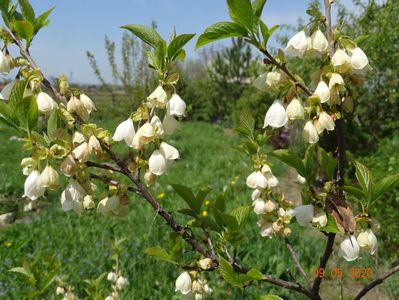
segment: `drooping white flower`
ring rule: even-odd
[[[345,84],[343,79],[341,75],[337,73],[332,73],[329,83],[329,87],[330,89],[336,86],[338,86],[338,88],[344,87]]]
[[[88,146],[90,154],[91,153],[97,154],[97,153],[101,152],[101,145],[99,141],[96,137],[95,135],[91,135],[89,139]]]
[[[164,154],[161,150],[155,150],[150,157],[148,161],[149,169],[150,172],[158,176],[162,175],[163,174],[167,171],[167,160]]]
[[[135,131],[133,121],[131,118],[129,118],[118,125],[112,138],[115,141],[119,141],[124,140],[126,144],[130,147],[132,147],[133,141],[133,139],[135,135]]]
[[[323,111],[319,114],[319,118],[315,126],[318,132],[318,134],[321,134],[324,130],[333,131],[335,127],[335,125],[334,121],[331,116],[327,113]]]
[[[169,115],[171,116],[182,117],[185,115],[186,105],[186,104],[181,98],[178,94],[173,94],[167,104],[167,110]]]
[[[37,161],[30,157],[26,158],[23,158],[21,162],[21,167],[23,168],[22,173],[27,176],[37,167]]]
[[[312,222],[313,223],[318,223],[321,227],[325,227],[327,225],[327,221],[328,221],[326,213],[322,212],[317,214],[313,217]]]
[[[312,121],[307,121],[304,127],[302,134],[305,140],[306,141],[311,144],[317,143],[319,139],[319,136],[317,130],[313,124]]]
[[[247,186],[254,189],[265,189],[268,185],[267,179],[260,171],[256,171],[252,173],[247,177],[246,182]]]
[[[115,213],[117,212],[120,206],[120,197],[116,195],[113,196],[104,198],[98,203],[97,210],[98,213],[101,213],[105,215]]]
[[[277,71],[270,71],[272,72],[268,72],[266,76],[266,85],[271,88],[275,87],[280,84],[283,79],[283,76],[281,72]]]
[[[92,196],[90,195],[86,195],[83,200],[83,205],[84,209],[88,209],[86,210],[93,209],[95,207],[95,203]]]
[[[155,134],[154,127],[148,122],[141,126],[136,133],[133,138],[132,144],[134,149],[138,149],[137,150],[142,148],[152,140]]]
[[[79,98],[81,102],[84,106],[89,114],[96,110],[95,104],[94,103],[87,95],[83,94],[81,94]]]
[[[167,102],[167,95],[165,91],[160,84],[147,98],[152,108],[153,107],[159,108],[163,108],[166,106]]]
[[[80,214],[82,213],[84,208],[82,203],[83,199],[86,195],[87,194],[85,190],[78,182],[74,180],[70,180],[69,184],[66,188],[61,195],[61,202],[62,208],[64,211],[68,211],[73,210],[77,213]]]
[[[198,265],[204,270],[209,270],[207,269],[211,268],[212,264],[212,260],[209,258],[205,258],[203,259],[202,259],[198,261]]]
[[[264,127],[270,126],[273,128],[278,128],[282,127],[287,124],[288,118],[287,113],[283,105],[280,100],[275,100],[268,110],[265,116],[263,129]]]
[[[373,255],[376,251],[378,247],[377,240],[376,236],[375,235],[371,229],[366,229],[368,230],[363,231],[358,235],[357,240],[360,247],[365,248],[369,248],[370,250],[370,254]]]
[[[255,199],[257,200],[253,201],[252,206],[254,207],[253,209],[255,213],[256,214],[261,215],[266,213],[265,201],[262,199]]]
[[[55,169],[50,165],[47,165],[40,175],[40,181],[43,187],[51,189],[56,189],[58,188],[60,183],[59,180],[59,175]]]
[[[163,125],[164,133],[167,135],[169,135],[173,133],[179,126],[180,125],[178,121],[172,116],[166,113],[163,120]]]
[[[147,186],[149,186],[155,183],[157,176],[149,171],[150,170],[147,170],[144,175],[144,181]]]
[[[297,221],[299,225],[304,226],[308,225],[312,220],[313,219],[314,211],[313,206],[311,205],[301,205],[294,208],[293,216],[295,216]]]
[[[71,176],[77,171],[78,167],[78,165],[75,160],[73,156],[74,155],[69,154],[63,161],[61,164],[60,169],[62,173],[66,176]]]
[[[304,108],[301,102],[298,98],[293,98],[287,107],[286,111],[289,120],[303,119],[304,117]]]
[[[279,184],[279,180],[274,175],[270,173],[266,173],[265,176],[267,178],[268,186],[271,187],[277,187]]]
[[[311,41],[312,49],[313,49],[320,53],[325,53],[328,48],[328,42],[326,38],[322,32],[318,29],[313,33],[311,37]]]
[[[115,300],[112,296],[108,296],[103,300]]]
[[[90,153],[89,149],[88,144],[87,142],[83,142],[83,143],[76,147],[72,152],[73,157],[79,161],[80,162],[84,162],[88,160]]]
[[[116,288],[119,290],[121,290],[129,284],[128,280],[126,280],[128,279],[122,276],[121,276],[117,279],[116,284]]]
[[[308,38],[306,35],[305,31],[300,31],[291,38],[288,43],[286,49],[287,53],[294,56],[300,56],[304,54],[308,48]]]
[[[358,73],[361,73],[372,69],[369,64],[368,58],[361,48],[357,47],[351,51],[351,55],[350,60],[352,68]]]
[[[107,276],[107,280],[112,282],[116,282],[118,278],[118,275],[114,272],[109,272]]]
[[[314,93],[317,97],[319,97],[321,103],[324,103],[328,101],[330,97],[330,92],[329,88],[326,83],[322,80],[318,83],[318,84]]]
[[[258,221],[258,225],[261,229],[261,233],[260,231],[262,237],[267,237],[272,238],[275,234],[274,229],[273,231],[272,223],[267,222],[266,220],[262,219],[259,223]]]
[[[73,135],[73,136],[72,140],[73,144],[80,144],[84,142],[85,142],[85,138],[83,134],[77,131],[75,131]]]
[[[61,295],[65,294],[65,289],[62,287],[58,286],[56,289],[56,295]]]
[[[52,113],[54,110],[58,108],[58,107],[57,103],[53,100],[53,98],[48,95],[48,94],[44,92],[40,92],[37,96],[37,98],[36,99],[39,112],[47,115]]]
[[[160,137],[162,137],[164,134],[164,130],[163,125],[161,121],[157,115],[154,115],[151,120],[150,124],[152,125],[154,131],[154,135]]]
[[[357,259],[359,255],[359,249],[360,251],[359,245],[356,239],[352,234],[351,236],[342,241],[340,245],[339,253],[344,259],[348,261],[352,261]]]
[[[180,158],[178,150],[174,147],[164,142],[163,141],[160,145],[160,149],[164,155],[167,160],[175,160]]]
[[[30,174],[26,179],[24,185],[24,193],[23,197],[27,197],[31,200],[35,200],[44,195],[45,189],[46,188],[42,186],[40,178],[40,172],[37,170],[33,170]]]
[[[67,104],[67,108],[68,112],[72,114],[74,113],[84,120],[86,120],[87,119],[89,114],[88,111],[81,101],[76,97],[74,96],[72,96],[68,102]]]
[[[180,275],[177,279],[175,285],[175,292],[179,291],[184,295],[190,294],[192,285],[192,280],[188,272],[186,271],[182,272]]]
[[[7,74],[9,73],[10,69],[10,62],[6,55],[2,52],[4,51],[0,51],[0,73]]]
[[[254,201],[259,198],[261,198],[262,191],[258,189],[256,189],[252,192],[251,197],[252,201]]]
[[[340,73],[344,73],[350,70],[351,68],[350,58],[346,52],[342,49],[337,49],[333,56],[331,60],[331,62],[335,70]]]
[[[297,178],[298,183],[303,184],[307,183],[306,182],[306,178],[304,177],[299,174],[298,173]]]

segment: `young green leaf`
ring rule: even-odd
[[[55,8],[56,7],[52,7],[52,8],[46,11],[37,17],[35,24],[35,34],[41,29],[44,27],[46,27],[50,22],[50,20],[48,20],[49,15],[50,15]]]
[[[271,154],[283,162],[297,170],[297,171],[301,176],[305,176],[305,168],[304,164],[300,158],[296,154],[289,150],[285,149],[280,149],[272,152]]]
[[[227,0],[229,10],[229,14],[232,20],[236,23],[246,28],[251,31],[253,30],[254,17],[253,12],[252,6],[250,0]]]
[[[266,0],[254,0],[252,3],[253,15],[254,21],[254,25],[257,25],[260,19],[264,6],[266,2]]]
[[[33,36],[34,32],[34,26],[28,21],[23,20],[21,21],[15,21],[12,23],[13,27],[16,32],[18,37],[24,39],[29,43],[31,40]]]
[[[369,169],[358,161],[355,161],[355,165],[356,169],[355,175],[360,185],[364,191],[368,194],[370,193],[372,186],[372,175]]]
[[[198,48],[212,42],[223,39],[233,37],[242,37],[247,36],[247,30],[243,27],[235,23],[231,22],[218,22],[205,29],[204,33],[199,37],[196,44],[196,48]]]
[[[33,9],[28,0],[18,0],[19,5],[20,5],[23,17],[28,21],[33,24],[35,24],[36,19],[35,17],[35,13]]]
[[[343,185],[342,190],[350,194],[360,201],[361,200],[367,199],[367,197],[363,190],[360,189],[352,186],[344,186]]]
[[[389,176],[384,178],[377,183],[375,185],[373,191],[373,201],[377,200],[381,197],[387,192],[394,189],[399,186],[399,173],[395,175]]]
[[[284,299],[276,295],[269,294],[267,295],[263,295],[258,299],[261,300],[282,300]]]
[[[156,48],[159,43],[163,41],[162,37],[156,32],[153,28],[141,25],[129,24],[131,25],[126,25],[121,27],[121,28],[129,30],[131,32],[139,38],[150,46],[154,48]]]
[[[235,208],[230,214],[235,217],[237,221],[239,226],[242,226],[248,218],[252,210],[252,207],[250,206],[240,206],[242,207]]]
[[[167,52],[169,61],[174,61],[178,56],[180,52],[183,48],[195,35],[196,34],[183,34],[176,36],[170,43],[167,50]]]
[[[149,247],[151,248],[146,248],[144,251],[144,253],[148,255],[153,256],[162,260],[173,264],[177,264],[177,262],[175,262],[167,252],[165,249],[158,247]]]
[[[248,275],[240,274],[236,273],[233,268],[226,259],[225,259],[221,256],[219,256],[220,265],[219,270],[221,275],[225,281],[233,286],[238,287],[243,287],[246,282],[251,279]]]
[[[15,113],[17,118],[19,122],[19,125],[21,128],[30,132],[30,130],[36,126],[38,119],[38,108],[35,96],[30,96],[22,99],[16,108]]]
[[[254,268],[251,268],[247,273],[246,275],[250,277],[252,279],[259,280],[263,279],[263,273],[258,270]]]
[[[191,189],[182,185],[176,184],[172,184],[173,189],[177,192],[177,193],[188,205],[194,212],[198,214],[200,211],[200,207],[201,209],[202,202],[197,201],[196,196],[195,198],[194,194]]]

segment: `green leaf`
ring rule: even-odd
[[[337,161],[331,154],[332,153],[327,153],[323,148],[319,147],[317,149],[318,160],[321,167],[328,177],[329,179],[333,179],[335,170],[336,169]]]
[[[179,213],[190,216],[194,218],[198,217],[197,216],[197,215],[193,210],[189,209],[182,209],[177,211],[179,212]]]
[[[247,30],[243,27],[235,23],[229,22],[218,22],[205,29],[204,33],[199,37],[196,44],[196,48],[198,48],[212,42],[226,38],[235,37],[243,37],[247,35]]]
[[[176,36],[170,43],[167,50],[168,58],[170,61],[174,61],[178,56],[180,52],[183,48],[195,35],[196,34],[183,34]]]
[[[178,194],[188,205],[197,215],[200,211],[201,206],[202,202],[197,201],[197,200],[193,193],[191,189],[182,185],[176,184],[171,184],[174,189]]]
[[[251,3],[249,0],[227,0],[227,2],[229,10],[229,14],[232,20],[236,23],[242,26],[247,28],[248,30],[252,31],[253,27],[254,19],[253,11]]]
[[[252,268],[247,272],[246,276],[247,275],[252,279],[259,280],[263,279],[264,276],[263,276],[262,272],[261,272],[258,270],[254,268]]]
[[[364,192],[360,189],[352,186],[344,186],[343,185],[342,190],[350,194],[356,198],[356,199],[360,200],[367,199],[367,197]]]
[[[315,8],[310,9],[306,10],[306,13],[316,19],[318,19],[322,17],[322,16],[321,12],[317,9]]]
[[[304,164],[300,158],[296,154],[289,150],[285,149],[280,149],[272,152],[271,154],[283,162],[297,170],[297,171],[300,175],[305,177],[305,168]]]
[[[248,218],[252,210],[252,207],[250,206],[240,206],[242,207],[235,208],[230,214],[235,217],[237,221],[239,226],[242,226]]]
[[[394,189],[399,186],[399,173],[395,175],[389,176],[384,178],[377,183],[375,185],[373,191],[373,201],[377,200],[381,197],[387,192]]]
[[[26,129],[28,132],[36,126],[38,119],[38,108],[35,96],[28,96],[30,97],[26,97],[21,101],[20,101],[15,111],[16,116],[19,122],[19,126],[24,129]]]
[[[35,27],[35,33],[36,33],[42,28],[48,26],[48,25],[50,22],[50,20],[48,20],[49,15],[50,15],[55,8],[56,7],[52,7],[52,8],[46,11],[37,17]]]
[[[18,103],[22,101],[25,90],[27,84],[27,80],[19,80],[21,81],[17,81],[12,88],[10,95],[9,102],[10,107],[13,109],[14,109],[17,107]]]
[[[265,4],[267,0],[255,0],[252,2],[253,16],[255,25],[256,24],[258,23],[260,18]]]
[[[54,132],[58,127],[58,110],[56,109],[54,110],[53,110],[49,117],[47,124],[47,133],[50,138],[53,138],[53,134]]]
[[[15,128],[15,121],[13,111],[11,108],[11,107],[1,100],[0,101],[0,121],[7,125]]]
[[[209,193],[211,190],[208,188],[204,189],[202,189],[197,193],[196,197],[196,201],[202,204],[206,197]]]
[[[11,24],[13,24],[13,27],[17,34],[19,38],[25,39],[28,42],[30,42],[32,37],[33,37],[34,32],[34,28],[33,24],[28,21],[23,20],[21,21],[15,21]]]
[[[139,38],[150,46],[154,48],[158,47],[157,46],[160,42],[164,41],[162,38],[153,28],[141,25],[129,24],[131,25],[126,25],[121,27],[121,28],[129,30],[131,32]]]
[[[163,41],[159,42],[156,48],[155,53],[155,57],[156,61],[155,66],[157,69],[163,73],[164,72],[166,56],[166,50],[167,52],[166,46],[166,42],[162,40]]]
[[[359,183],[363,190],[367,194],[369,194],[372,187],[371,188],[372,182],[372,175],[369,169],[358,161],[355,161],[355,165],[356,169],[355,175]]]
[[[236,217],[232,215],[223,213],[224,214],[221,214],[223,221],[226,227],[232,231],[236,231],[239,230],[239,225],[238,221]]]
[[[236,131],[247,137],[253,137],[253,133],[255,124],[255,120],[252,115],[249,109],[245,108],[240,111],[239,121],[239,125],[236,129]]]
[[[19,274],[23,276],[32,284],[34,284],[36,281],[34,274],[28,270],[22,267],[15,267],[7,271],[12,272]]]
[[[219,270],[221,275],[225,281],[233,286],[238,287],[243,287],[246,282],[251,279],[248,275],[240,274],[236,273],[233,269],[233,268],[226,259],[225,259],[221,256],[219,256],[219,263],[220,261]]]
[[[321,228],[321,230],[327,233],[338,233],[341,231],[338,228],[338,227],[334,218],[331,214],[328,214],[327,217],[328,221],[326,226]]]
[[[157,247],[151,247],[144,250],[144,253],[148,255],[153,256],[159,259],[173,264],[177,264],[171,257],[163,248]]]
[[[23,17],[31,23],[34,24],[36,20],[34,11],[28,0],[18,0],[19,5],[20,5]]]
[[[276,295],[269,294],[267,295],[263,295],[258,299],[261,300],[284,300],[284,299]]]

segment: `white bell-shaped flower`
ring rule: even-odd
[[[264,128],[268,127],[266,126],[270,126],[273,128],[278,128],[282,127],[287,124],[288,118],[287,113],[283,105],[280,100],[275,100],[268,110],[265,116],[263,129]]]
[[[259,198],[261,198],[262,191],[260,189],[256,189],[252,192],[251,197],[252,201],[254,201],[258,199]]]
[[[175,285],[175,292],[179,291],[184,295],[190,294],[192,285],[192,280],[188,272],[186,271],[182,272],[180,275],[177,279]]]
[[[359,255],[359,249],[360,251],[359,245],[356,239],[352,234],[351,236],[342,241],[340,245],[339,253],[344,259],[348,261],[352,261],[357,259]]]
[[[351,69],[351,65],[350,58],[347,53],[343,50],[341,49],[337,49],[333,56],[331,60],[331,62],[335,70],[340,73],[344,73],[350,70]]]
[[[73,180],[71,180],[69,184],[66,188],[61,195],[61,202],[62,208],[64,211],[68,211],[73,210],[77,213],[80,214],[82,213],[84,209],[82,201],[87,194],[85,190],[77,181]]]
[[[161,121],[157,115],[154,115],[151,120],[150,124],[152,125],[154,131],[154,135],[160,137],[162,137],[164,134],[164,130],[163,125]]]
[[[288,43],[286,49],[287,53],[294,56],[300,56],[304,54],[308,48],[308,38],[305,32],[306,31],[300,31],[291,38]]]
[[[48,94],[44,92],[40,92],[37,96],[37,98],[36,99],[39,112],[47,115],[52,113],[54,110],[58,108],[58,107],[57,103],[53,100],[53,98],[48,95]]]
[[[272,174],[270,173],[268,173],[264,175],[267,179],[268,185],[270,187],[277,187],[279,185],[279,181],[277,177],[276,177]]]
[[[120,206],[120,197],[116,195],[113,196],[104,198],[98,203],[97,210],[98,213],[103,213],[101,214],[108,215],[117,212]]]
[[[87,142],[83,142],[83,143],[76,147],[72,152],[73,157],[79,161],[80,162],[86,162],[88,159],[90,154],[89,147]]]
[[[318,134],[321,134],[324,130],[333,131],[335,127],[335,125],[334,121],[331,116],[327,113],[323,111],[319,114],[319,118],[315,126],[318,132]]]
[[[321,227],[325,227],[326,226],[328,221],[326,213],[322,212],[317,214],[313,217],[312,222],[313,223],[319,224]]]
[[[73,156],[74,155],[69,154],[63,161],[60,166],[60,169],[63,174],[68,177],[72,176],[73,175],[77,172],[78,168],[78,165],[75,160]]]
[[[135,131],[133,121],[131,118],[129,118],[118,125],[112,138],[115,141],[119,141],[124,140],[126,144],[130,147],[132,147],[133,139],[135,135]]]
[[[94,208],[95,207],[95,203],[92,196],[90,195],[86,195],[83,200],[83,205],[84,209],[85,209],[89,210]]]
[[[32,171],[36,168],[38,164],[36,160],[30,157],[26,158],[23,158],[21,162],[21,167],[23,168],[22,173],[27,176],[31,174]]]
[[[169,115],[178,117],[182,117],[185,115],[186,105],[186,104],[181,98],[178,94],[173,94],[169,101],[168,100],[167,109]]]
[[[3,51],[0,50],[0,73],[7,74],[9,73],[10,69],[10,62],[6,55],[5,55]]]
[[[68,102],[67,104],[67,108],[68,112],[72,114],[74,113],[76,114],[84,120],[86,120],[87,119],[89,114],[88,111],[81,101],[76,97],[74,96],[72,96]]]
[[[160,149],[164,155],[167,160],[175,160],[180,158],[178,150],[174,147],[164,142],[163,141],[160,145]]]
[[[266,84],[269,88],[273,88],[277,86],[282,82],[283,78],[283,76],[281,72],[277,71],[270,71],[272,72],[268,72],[266,76]]]
[[[46,188],[42,186],[40,178],[40,172],[37,170],[33,170],[30,174],[26,179],[24,185],[24,193],[23,197],[27,197],[31,200],[35,200],[44,195],[45,189]]]
[[[88,112],[89,114],[96,110],[95,104],[94,103],[87,95],[83,94],[81,94],[79,98],[81,102],[84,106]]]
[[[266,177],[259,171],[256,171],[252,173],[247,177],[246,182],[247,186],[254,189],[266,189],[264,188],[268,187],[268,182]]]
[[[362,73],[364,72],[372,69],[369,64],[368,58],[361,48],[357,47],[351,51],[351,55],[350,59],[351,65],[354,71],[358,73]]]
[[[255,213],[256,214],[261,215],[266,213],[266,208],[265,201],[262,199],[258,199],[254,201],[253,200],[252,206],[254,207],[253,209]]]
[[[304,117],[304,108],[301,102],[298,98],[293,98],[287,107],[286,111],[289,120],[303,119]]]
[[[155,135],[155,131],[152,125],[153,124],[147,123],[140,127],[134,136],[132,143],[134,149],[141,149],[151,141]]]
[[[318,83],[318,84],[314,93],[320,100],[321,103],[324,103],[328,101],[330,97],[330,90],[326,83],[322,80]]]
[[[258,221],[258,225],[261,229],[261,231],[260,233],[262,237],[267,237],[272,238],[275,234],[274,229],[273,231],[272,223],[267,222],[266,220],[262,219],[259,223]]]
[[[56,189],[58,188],[60,183],[59,179],[59,175],[55,169],[50,165],[47,165],[40,175],[40,181],[43,187],[51,189]]]
[[[311,39],[311,43],[312,49],[320,53],[323,53],[327,51],[328,47],[328,41],[324,35],[321,30],[318,29],[312,34]]]
[[[83,134],[77,131],[75,131],[73,135],[73,136],[72,140],[73,144],[80,144],[84,142],[85,142],[85,138]]]
[[[314,209],[312,205],[301,205],[294,208],[293,216],[295,216],[297,221],[299,225],[304,226],[308,225],[312,221],[314,214]]]
[[[305,141],[311,144],[317,143],[319,139],[319,136],[317,130],[313,124],[312,121],[307,121],[304,127],[302,134]]]
[[[111,282],[116,282],[118,278],[118,275],[114,272],[109,272],[107,275],[107,280]]]
[[[129,284],[128,280],[126,280],[128,279],[122,276],[121,276],[117,279],[116,284],[116,288],[119,290],[121,290]]]
[[[165,108],[165,107],[167,103],[167,94],[160,84],[147,98],[147,99],[149,102],[151,107],[161,108]]]
[[[90,154],[91,153],[97,154],[97,153],[101,152],[101,145],[99,141],[96,137],[95,135],[91,135],[89,139],[88,146]]]
[[[376,236],[375,235],[371,229],[366,229],[368,230],[363,231],[358,235],[357,240],[360,247],[365,248],[369,248],[370,250],[370,254],[373,255],[376,251],[378,247],[377,240]]]
[[[329,88],[332,89],[332,88],[337,86],[339,88],[344,86],[345,84],[343,78],[340,74],[336,73],[332,73],[329,83]]]
[[[180,124],[179,123],[174,117],[167,114],[165,114],[163,121],[163,126],[164,132],[166,135],[170,135],[171,134],[178,128]]]
[[[306,178],[302,176],[299,174],[297,176],[297,180],[299,184],[305,184],[306,182]]]
[[[162,175],[163,174],[167,171],[167,160],[164,154],[161,150],[155,150],[150,157],[148,163],[150,172],[158,176]]]

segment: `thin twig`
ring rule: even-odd
[[[104,182],[104,183],[116,186],[120,185],[121,183],[110,178],[106,176],[101,176],[93,173],[89,173],[90,178],[98,180]],[[128,191],[133,192],[131,193],[139,194],[138,190],[137,190],[132,187],[127,187]]]
[[[297,269],[307,282],[309,285],[309,280],[306,272],[299,261],[299,260],[295,251],[290,241],[286,238],[285,239],[286,245],[291,254],[291,256]]]
[[[358,300],[362,298],[364,296],[372,289],[380,284],[382,284],[384,281],[385,280],[396,273],[399,272],[399,264],[397,265],[377,278],[367,285],[358,293],[354,299],[354,300]]]
[[[114,166],[107,164],[103,164],[90,161],[87,161],[85,164],[89,167],[93,167],[103,169],[112,171],[116,172],[123,173],[120,169]]]

